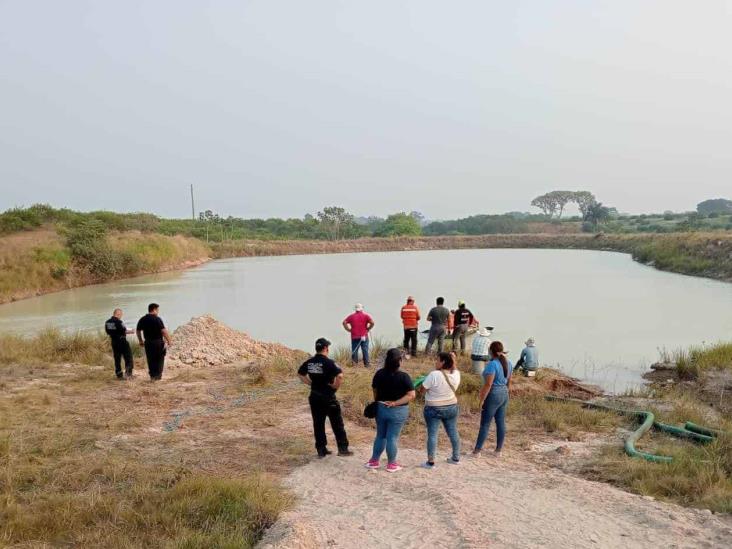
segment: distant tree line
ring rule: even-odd
[[[46,225],[55,226],[68,238],[70,247],[77,259],[106,266],[111,270],[122,268],[126,258],[109,258],[99,243],[109,231],[128,231],[153,232],[169,235],[179,234],[198,238],[210,243],[241,239],[297,239],[334,240],[376,237],[503,234],[514,234],[540,231],[552,225],[573,224],[568,230],[619,232],[656,232],[722,230],[732,230],[732,201],[724,199],[707,200],[698,204],[696,212],[620,216],[616,209],[605,206],[589,191],[553,191],[533,199],[532,204],[541,210],[541,214],[515,212],[499,215],[480,214],[458,219],[429,221],[419,212],[398,212],[385,217],[356,217],[341,206],[329,206],[300,218],[245,219],[231,216],[225,217],[211,210],[201,211],[196,219],[164,219],[148,213],[119,213],[106,211],[80,212],[41,204],[23,208],[13,208],[0,214],[0,235],[33,229]],[[581,216],[562,217],[570,203],[577,204]]]

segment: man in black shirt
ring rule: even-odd
[[[475,318],[471,311],[467,309],[464,301],[458,301],[458,308],[455,312],[454,318],[455,326],[453,334],[453,351],[457,351],[458,341],[460,344],[460,349],[459,353],[463,355],[466,345],[466,335],[470,326],[472,326],[475,322]]]
[[[324,338],[319,338],[315,344],[316,354],[304,362],[298,369],[298,375],[303,383],[311,387],[309,401],[313,422],[316,449],[319,457],[322,458],[331,453],[327,448],[327,439],[325,429],[325,419],[329,420],[337,442],[339,456],[350,456],[354,454],[349,449],[349,444],[342,417],[340,405],[336,397],[336,392],[340,386],[343,378],[343,373],[340,367],[328,357],[330,342]]]
[[[144,346],[148,367],[150,377],[153,381],[161,379],[164,366],[164,362],[166,351],[165,343],[171,345],[171,339],[167,330],[162,320],[158,315],[159,311],[159,305],[155,303],[151,303],[148,307],[148,314],[144,316],[138,321],[136,331],[140,345]]]
[[[132,329],[128,330],[124,322],[122,321],[123,313],[121,309],[117,308],[113,311],[113,315],[105,322],[105,331],[110,336],[113,353],[115,368],[115,373],[118,379],[124,379],[121,367],[122,358],[124,358],[125,366],[125,373],[128,379],[133,377],[133,359],[131,349],[126,335],[134,333]]]

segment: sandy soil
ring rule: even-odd
[[[291,474],[285,482],[299,499],[296,507],[281,518],[259,545],[264,549],[304,549],[330,547],[357,549],[395,547],[403,548],[558,547],[730,547],[732,543],[732,522],[730,518],[659,502],[627,493],[607,485],[570,476],[556,469],[528,463],[518,451],[497,460],[491,457],[467,458],[458,466],[440,463],[431,472],[418,466],[425,459],[422,450],[400,450],[400,459],[406,469],[394,474],[362,468],[370,450],[362,445],[353,458],[330,457],[312,462]]]

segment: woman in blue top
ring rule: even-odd
[[[480,456],[484,444],[488,436],[491,421],[495,418],[497,431],[497,442],[494,456],[500,456],[506,433],[505,418],[508,404],[513,366],[506,357],[503,344],[498,341],[493,341],[489,348],[490,362],[488,362],[483,372],[484,384],[479,393],[479,398],[482,410],[480,428],[473,455]]]

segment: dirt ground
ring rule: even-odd
[[[95,459],[110,453],[128,462],[161,462],[226,477],[257,470],[281,479],[293,495],[293,505],[268,532],[259,547],[270,549],[421,547],[449,548],[510,547],[730,547],[732,543],[732,518],[634,496],[606,484],[586,480],[559,469],[553,461],[565,452],[580,456],[602,441],[591,437],[582,443],[542,440],[533,445],[510,443],[502,459],[465,457],[457,467],[441,462],[431,471],[418,467],[424,460],[423,440],[407,436],[399,458],[405,468],[396,474],[365,470],[373,429],[348,421],[347,426],[356,456],[314,460],[310,420],[305,389],[294,377],[294,364],[281,364],[271,379],[257,377],[250,363],[242,362],[208,368],[181,367],[167,370],[163,382],[151,383],[141,370],[136,380],[115,382],[111,368],[76,365],[56,366],[38,370],[17,366],[4,380],[0,404],[34,415],[33,428],[42,436],[53,437],[61,424],[77,426],[94,444],[78,451],[78,459]],[[447,441],[442,433],[439,460],[446,458]],[[29,428],[24,413],[12,421]],[[465,451],[472,441],[463,440]]]
[[[563,547],[679,547],[729,547],[732,542],[732,520],[704,511],[684,508],[627,493],[605,484],[588,481],[535,462],[523,451],[508,451],[499,459],[488,457],[474,459],[466,456],[458,466],[440,462],[432,471],[418,467],[425,457],[423,450],[400,449],[400,460],[406,468],[392,475],[383,470],[371,471],[362,467],[370,452],[369,446],[358,446],[353,458],[330,457],[314,461],[298,469],[287,478],[286,485],[298,499],[297,506],[281,518],[260,544],[261,549],[313,549],[327,547],[354,549],[395,547],[402,548]],[[444,434],[441,460],[446,454]]]

